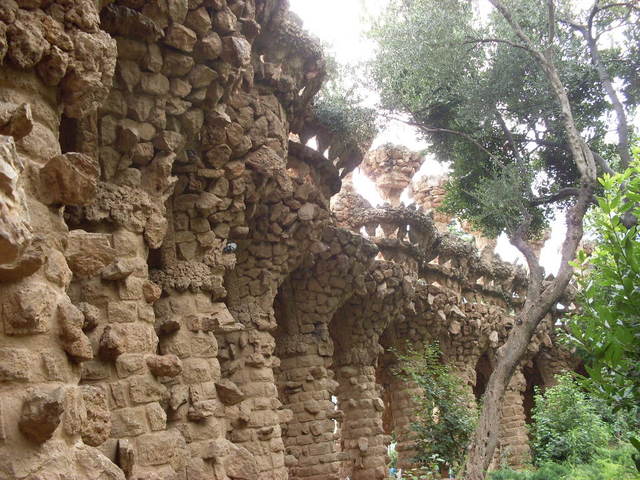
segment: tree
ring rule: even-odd
[[[633,410],[638,416],[640,401],[640,306],[640,248],[638,244],[639,226],[634,222],[628,223],[627,218],[640,218],[640,149],[637,153],[638,159],[623,173],[613,175],[605,174],[600,180],[604,190],[598,201],[598,206],[589,217],[590,228],[596,236],[594,248],[590,255],[581,249],[576,260],[579,311],[567,320],[569,345],[576,347],[583,358],[589,377],[582,382],[593,392],[618,409]]]
[[[499,350],[496,365],[487,385],[483,407],[467,461],[465,479],[483,480],[496,447],[501,399],[540,322],[560,300],[572,276],[574,256],[583,235],[583,219],[596,191],[596,168],[610,172],[616,146],[606,143],[606,114],[611,111],[606,88],[583,35],[577,35],[571,19],[580,18],[581,12],[570,8],[570,1],[538,0],[490,0],[493,10],[487,19],[480,17],[469,1],[460,0],[393,0],[386,16],[375,26],[372,33],[380,48],[372,67],[372,78],[380,92],[384,109],[410,114],[409,122],[417,127],[432,144],[431,151],[441,159],[450,161],[452,170],[445,208],[492,236],[504,231],[525,257],[529,271],[527,298],[505,343]],[[556,277],[545,281],[545,273],[529,243],[549,221],[555,208],[565,210],[567,230],[562,249],[561,265]],[[626,91],[633,92],[633,63],[627,60],[623,51],[615,48],[598,51],[600,64],[612,78],[620,79]],[[625,34],[635,35],[638,12],[634,2],[618,2],[619,8],[598,7],[607,13],[618,16]],[[622,114],[635,105],[635,97],[627,95]],[[606,23],[595,21],[591,24],[597,38]]]

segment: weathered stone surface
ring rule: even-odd
[[[23,402],[20,418],[18,424],[20,431],[30,440],[36,443],[42,443],[51,438],[54,432],[60,424],[63,411],[63,405],[60,399],[56,398],[56,394],[49,394],[41,392],[32,392],[27,395]]]
[[[87,415],[85,423],[83,423],[81,433],[83,441],[87,444],[95,447],[101,445],[109,438],[111,431],[111,417],[105,392],[101,388],[93,386],[82,386],[82,396],[85,406]]]
[[[249,43],[242,37],[229,36],[224,38],[222,42],[222,49],[221,56],[226,61],[237,67],[242,67],[246,66],[250,63],[251,47]]]
[[[178,375],[182,372],[182,363],[177,356],[169,354],[170,355],[156,355],[148,357],[146,361],[152,373],[157,376],[168,377],[174,377]]]
[[[221,401],[226,405],[234,405],[244,400],[245,396],[236,384],[227,379],[223,379],[216,383],[216,390]]]
[[[373,208],[357,194],[347,174],[362,162],[368,146],[342,143],[308,108],[325,75],[321,48],[288,12],[286,3],[236,0],[75,0],[0,0],[0,384],[0,477],[25,479],[254,480],[384,479],[389,430],[397,434],[401,463],[411,459],[412,388],[390,375],[394,360],[387,349],[440,338],[445,356],[470,388],[480,391],[494,355],[507,336],[526,289],[525,273],[495,258],[490,247],[482,251],[435,228],[445,218],[400,206],[397,200],[420,164],[420,155],[389,145],[367,155],[363,167],[392,207]],[[545,381],[570,363],[554,344],[551,320],[543,324],[505,397],[500,441],[519,463],[527,457],[524,398],[535,365],[543,365]],[[411,194],[428,211],[442,202],[441,181],[414,181]],[[319,151],[304,145],[315,136]]]
[[[198,37],[194,31],[181,24],[173,24],[169,29],[164,39],[164,42],[171,46],[183,51],[188,52],[192,52]]]
[[[51,158],[40,172],[42,184],[43,202],[49,204],[78,205],[85,205],[91,202],[95,196],[99,172],[99,168],[95,160],[88,156],[80,153],[68,153]]]
[[[106,326],[100,338],[99,349],[101,356],[106,359],[114,359],[125,353],[142,353],[154,351],[158,340],[152,326],[138,323],[121,323]]]
[[[13,138],[0,135],[0,280],[5,281],[19,278],[33,272],[25,272],[22,276],[20,272],[25,268],[20,264],[28,260],[25,256],[26,252],[32,241],[32,234],[30,230],[29,221],[24,193],[19,184],[19,178],[24,165],[18,156]]]
[[[65,252],[65,256],[70,267],[74,274],[83,277],[88,277],[97,274],[106,266],[113,262],[115,258],[116,252],[111,246],[111,236],[106,234],[91,233],[80,230],[76,230],[69,233],[67,248]]]
[[[101,22],[101,26],[112,34],[149,41],[154,41],[161,37],[161,32],[153,21],[149,18],[133,9],[118,5],[111,4],[100,11]]]
[[[8,335],[30,335],[48,332],[52,324],[58,301],[58,297],[54,289],[45,283],[31,282],[18,287],[14,294],[2,302],[2,312],[4,319],[4,332]]]
[[[227,475],[231,478],[241,480],[250,480],[256,478],[258,474],[258,466],[255,459],[248,450],[240,446],[228,443],[229,453],[224,457],[223,462]]]
[[[8,105],[1,109],[0,110],[0,135],[12,136],[16,141],[21,139],[30,133],[33,128],[33,118],[30,104],[24,103],[18,106]]]
[[[58,307],[58,315],[60,323],[60,336],[63,348],[69,355],[77,361],[91,360],[93,357],[93,350],[90,341],[83,331],[85,321],[85,317],[81,311],[70,302],[62,302]]]

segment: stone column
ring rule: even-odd
[[[280,398],[286,408],[292,411],[293,417],[284,427],[283,435],[290,479],[339,480],[340,457],[335,430],[336,406],[332,400],[337,385],[331,367],[334,350],[333,343],[329,335],[329,324],[336,310],[357,290],[364,291],[364,274],[377,250],[363,238],[346,230],[329,227],[324,231],[320,250],[312,267],[304,267],[296,272],[281,286],[276,302],[276,317],[279,325],[276,334],[276,351],[282,363],[276,372]]]
[[[389,202],[393,207],[400,206],[400,197],[404,190],[409,186],[414,175],[420,167],[424,159],[419,153],[411,152],[405,147],[397,145],[386,144],[375,150],[368,152],[362,165],[363,172],[374,181],[384,200]]]
[[[526,388],[526,382],[520,368],[514,375],[509,385],[503,400],[503,404],[501,412],[499,443],[497,458],[498,464],[506,463],[515,468],[523,467],[530,459],[530,451],[525,412],[523,406],[523,395]]]
[[[0,15],[0,324],[0,477],[10,479],[69,478],[79,477],[124,480],[122,472],[98,450],[92,446],[101,443],[103,425],[95,421],[95,415],[110,423],[102,392],[78,386],[82,364],[96,353],[84,332],[85,316],[66,293],[73,276],[68,252],[69,232],[63,216],[66,205],[84,205],[94,199],[98,172],[96,160],[76,152],[63,152],[58,139],[62,111],[76,118],[93,111],[104,98],[113,74],[115,45],[100,28],[94,2],[80,0],[76,2],[48,2],[46,11],[36,2],[28,8],[20,8],[16,2],[1,2]]]
[[[415,398],[420,395],[422,390],[417,385],[402,378],[396,373],[402,366],[397,357],[396,352],[404,352],[408,346],[419,353],[425,343],[432,341],[432,336],[438,332],[429,328],[426,321],[426,312],[421,312],[414,315],[409,315],[401,321],[397,321],[390,325],[384,333],[381,339],[381,343],[385,349],[380,375],[385,391],[385,414],[389,420],[386,430],[389,435],[393,434],[396,440],[397,464],[398,468],[405,470],[416,466],[414,459],[416,452],[415,446],[416,434],[412,427],[412,423],[416,420],[416,408]],[[427,289],[426,284],[419,284],[416,289],[418,298],[421,290]]]
[[[382,399],[382,387],[377,383],[376,374],[378,359],[383,350],[379,343],[379,338],[390,323],[402,317],[411,297],[411,277],[406,276],[401,266],[391,262],[377,261],[368,280],[367,296],[354,296],[336,314],[331,324],[331,333],[335,344],[334,367],[339,385],[337,390],[338,406],[343,415],[340,427],[344,454],[344,473],[354,479],[386,479],[387,448],[390,438],[384,431],[383,422],[384,403]]]
[[[414,399],[416,395],[420,395],[422,390],[414,384],[413,385],[395,376],[393,376],[388,387],[390,396],[389,407],[391,409],[393,422],[392,424],[393,432],[397,439],[396,450],[398,454],[398,468],[405,470],[416,465],[413,459],[416,453],[415,444],[416,433],[412,429],[411,425],[415,420],[416,407]]]
[[[71,265],[76,278],[72,284],[71,293],[89,323],[86,328],[97,355],[95,359],[82,365],[82,383],[100,391],[104,395],[111,414],[111,430],[106,432],[101,448],[112,460],[117,462],[128,478],[150,478],[154,475],[172,476],[185,470],[186,445],[178,431],[167,429],[167,418],[164,407],[169,393],[163,381],[178,374],[181,368],[180,360],[173,355],[158,356],[158,339],[154,327],[155,317],[152,304],[160,297],[160,288],[148,278],[147,260],[148,248],[142,235],[121,226],[110,233],[72,232],[68,253],[73,261]],[[99,416],[94,422],[103,421]]]
[[[219,336],[223,375],[238,385],[245,395],[230,423],[230,440],[250,451],[257,460],[260,479],[268,480],[286,478],[287,472],[284,462],[284,447],[280,426],[290,420],[292,411],[282,408],[275,383],[273,369],[280,367],[280,361],[275,354],[275,341],[272,333],[277,326],[273,310],[273,303],[280,285],[291,271],[296,269],[305,258],[310,259],[313,251],[319,251],[321,244],[318,238],[329,220],[328,201],[309,179],[309,168],[291,157],[281,156],[269,147],[250,153],[245,162],[253,167],[246,172],[249,236],[238,239],[237,265],[224,279],[229,294],[227,303],[234,318],[244,326],[244,331]]]

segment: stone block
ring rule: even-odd
[[[137,459],[139,464],[143,466],[162,465],[168,463],[175,458],[179,456],[184,456],[186,449],[186,443],[180,432],[174,431],[158,432],[145,434],[136,439],[137,453]]]
[[[50,393],[30,391],[24,399],[18,425],[21,432],[30,440],[36,443],[43,443],[52,437],[54,432],[60,424],[64,408],[61,391]]]
[[[140,435],[148,431],[147,422],[146,409],[143,405],[139,407],[134,407],[124,408],[112,411],[111,416],[112,425],[111,428],[111,437],[116,438],[131,437]]]
[[[29,382],[35,372],[33,368],[35,361],[35,355],[27,349],[7,348],[0,348],[0,382]]]
[[[107,325],[104,329],[99,341],[99,349],[101,357],[105,359],[114,359],[124,353],[146,353],[156,351],[158,339],[153,327],[149,324],[135,323],[117,324]]]
[[[129,379],[129,392],[132,403],[141,404],[159,401],[168,398],[169,394],[165,386],[157,382],[154,378],[145,376],[137,376]]]
[[[40,190],[43,202],[47,204],[56,204],[80,206],[89,204],[95,198],[98,177],[100,172],[98,163],[91,156],[80,153],[65,153],[52,158],[40,169],[40,180],[43,186]]]
[[[111,431],[111,414],[108,407],[106,392],[101,388],[93,386],[82,386],[81,389],[86,412],[86,418],[81,427],[81,435],[84,443],[95,447],[101,445],[109,438]]]
[[[3,302],[2,307],[6,335],[29,335],[47,332],[50,328],[51,321],[56,311],[58,300],[58,295],[47,283],[29,282],[19,286],[13,295]]]
[[[116,252],[111,246],[111,235],[98,233],[89,233],[82,230],[72,230],[69,235],[65,255],[67,262],[73,273],[79,277],[87,277],[98,274],[106,265],[108,265],[114,261]]]
[[[237,385],[230,380],[226,379],[222,379],[216,382],[216,389],[218,396],[222,402],[226,405],[234,405],[240,402],[246,398],[244,394]]]

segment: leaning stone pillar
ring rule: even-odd
[[[399,264],[385,261],[377,261],[369,278],[367,296],[354,296],[335,315],[331,325],[333,339],[335,344],[334,367],[339,385],[337,390],[338,406],[343,415],[341,429],[344,461],[343,466],[344,474],[355,480],[386,478],[387,448],[390,438],[385,432],[383,424],[384,403],[382,399],[382,388],[377,381],[376,374],[378,359],[383,350],[379,343],[380,336],[390,323],[401,318],[411,296],[411,281]]]
[[[377,250],[360,236],[342,229],[326,228],[323,234],[316,261],[312,268],[302,268],[294,273],[281,287],[276,302],[276,317],[279,325],[276,334],[276,351],[282,363],[276,372],[280,398],[286,408],[292,411],[293,418],[283,426],[283,436],[290,479],[329,480],[338,480],[340,455],[335,433],[336,406],[332,400],[337,385],[331,368],[334,346],[329,334],[329,324],[336,310],[358,289],[364,290],[364,274]]]
[[[230,416],[229,439],[250,451],[256,457],[260,480],[279,480],[287,477],[281,427],[291,419],[291,411],[281,406],[273,370],[280,366],[280,360],[276,355],[276,343],[273,334],[277,326],[273,305],[279,287],[290,272],[298,267],[319,244],[318,238],[329,220],[327,200],[316,190],[309,191],[310,182],[298,171],[303,167],[291,157],[287,160],[267,146],[248,155],[246,163],[256,168],[246,172],[247,196],[251,201],[246,208],[253,213],[249,218],[250,230],[248,238],[238,239],[237,266],[225,277],[225,286],[229,292],[227,304],[233,317],[244,326],[244,330],[218,336],[223,376],[236,384],[246,396]],[[261,202],[262,196],[273,196],[274,202]],[[268,162],[270,167],[267,171],[261,168]]]
[[[109,423],[103,393],[78,386],[82,364],[96,353],[85,333],[85,317],[67,294],[73,276],[67,251],[70,234],[63,216],[66,205],[84,205],[94,198],[98,171],[96,159],[74,152],[63,152],[58,139],[62,112],[76,119],[94,110],[104,98],[110,85],[114,67],[115,44],[100,28],[94,1],[46,2],[47,10],[39,8],[42,2],[19,2],[30,7],[21,9],[15,1],[1,2],[0,15],[0,385],[0,478],[14,479],[57,478],[105,478],[123,480],[123,473],[96,448],[95,437],[103,438],[93,421],[96,414]]]
[[[530,451],[525,411],[523,405],[523,395],[526,388],[526,381],[520,369],[514,374],[503,400],[503,405],[501,413],[499,441],[498,459],[500,463],[506,463],[516,468],[521,467],[527,463],[530,459]]]
[[[393,431],[397,440],[396,449],[398,456],[398,460],[397,464],[398,468],[405,470],[415,466],[413,459],[417,453],[415,447],[416,434],[412,427],[412,423],[416,420],[416,405],[414,399],[416,395],[420,395],[421,389],[414,384],[408,383],[403,379],[393,376],[388,387],[390,399],[389,406],[392,412],[393,424],[392,422]]]

